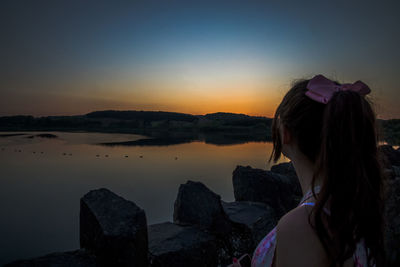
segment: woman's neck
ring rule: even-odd
[[[292,159],[292,163],[294,167],[300,183],[302,189],[303,195],[309,190],[310,190],[314,172],[314,164],[304,156],[303,157],[299,156],[301,157],[293,157]]]

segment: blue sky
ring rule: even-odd
[[[395,1],[346,1],[140,1],[14,1],[1,1],[0,18],[0,33],[3,39],[0,51],[0,69],[2,76],[0,83],[0,115],[32,114],[38,116],[44,115],[79,114],[102,109],[162,110],[200,114],[222,111],[271,116],[293,80],[301,78],[309,78],[319,73],[343,82],[365,81],[372,89],[371,97],[375,102],[378,115],[385,118],[400,117],[398,77],[400,56],[400,19],[397,15],[400,5]]]

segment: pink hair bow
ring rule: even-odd
[[[347,84],[337,85],[332,81],[320,74],[315,76],[308,82],[307,87],[308,91],[305,94],[310,98],[318,102],[325,104],[329,102],[335,92],[340,91],[344,91],[348,90],[352,91],[357,92],[361,95],[366,95],[371,92],[370,88],[364,83],[361,81],[357,81],[352,84]]]

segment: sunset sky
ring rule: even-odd
[[[73,0],[69,1],[9,0],[0,2],[0,116],[26,114],[37,116],[84,114],[91,111],[108,109],[125,110],[158,110],[200,114],[216,112],[232,112],[271,117],[284,94],[295,79],[308,78],[320,73],[342,82],[361,80],[370,86],[379,118],[400,118],[399,98],[400,94],[400,30],[399,1],[216,1],[170,1],[166,0],[120,1],[105,1]]]

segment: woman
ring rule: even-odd
[[[297,82],[285,96],[276,111],[272,125],[273,151],[270,160],[278,161],[282,153],[291,160],[301,184],[304,196],[298,207],[291,211],[281,218],[278,224],[258,245],[251,261],[252,267],[267,266],[281,267],[292,266],[384,266],[383,235],[383,212],[382,189],[383,177],[377,150],[376,117],[366,97],[370,90],[367,85],[359,81],[353,84],[341,84],[331,81],[320,74],[311,79]],[[233,266],[240,266],[235,259]]]

